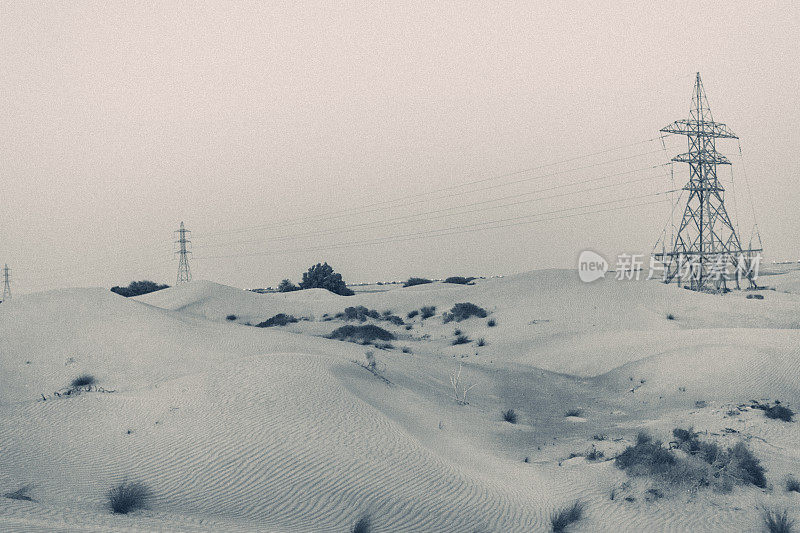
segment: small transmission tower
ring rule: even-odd
[[[7,264],[5,264],[3,270],[4,286],[3,290],[3,294],[2,301],[10,300],[12,296],[10,286],[10,270]]]
[[[191,273],[188,260],[188,256],[191,252],[188,250],[188,246],[191,242],[188,237],[189,231],[185,229],[183,222],[181,222],[180,227],[176,232],[178,238],[175,242],[179,244],[179,248],[176,252],[179,256],[179,264],[177,278],[177,283],[187,282],[191,281]]]
[[[689,119],[679,120],[660,130],[665,133],[684,135],[688,137],[688,152],[672,158],[674,162],[687,163],[689,167],[689,182],[682,188],[689,193],[683,217],[672,245],[672,250],[654,254],[654,258],[664,265],[664,282],[681,282],[688,278],[688,289],[714,292],[727,290],[726,281],[735,280],[738,289],[740,278],[746,278],[751,287],[755,287],[754,274],[751,269],[755,255],[762,249],[743,249],[738,236],[724,205],[724,190],[717,176],[717,165],[731,165],[729,160],[715,149],[716,139],[739,139],[725,124],[713,121],[699,71],[696,80]]]

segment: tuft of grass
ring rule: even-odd
[[[412,319],[418,315],[419,315],[419,310],[412,310],[407,314],[407,318],[410,319]]]
[[[136,482],[123,482],[109,490],[107,496],[110,508],[116,514],[125,514],[145,507],[151,495],[150,491],[144,484]]]
[[[567,417],[577,417],[581,416],[582,412],[579,408],[574,408],[567,411],[566,411],[564,416]]]
[[[780,510],[764,508],[762,515],[763,522],[766,529],[769,533],[790,533],[793,531],[794,519],[789,518],[787,509]]]
[[[675,320],[675,318],[674,314],[670,313],[665,317],[669,320]]]
[[[82,374],[72,380],[71,385],[72,388],[84,387],[85,386],[90,386],[96,383],[96,378],[89,374]]]
[[[29,485],[25,485],[14,491],[3,494],[3,497],[6,498],[16,500],[34,502],[33,498],[28,495],[32,487]]]
[[[787,478],[785,487],[787,492],[796,492],[800,493],[800,482],[790,474]]]
[[[237,319],[237,316],[234,314],[230,314],[226,316],[226,319],[230,321],[233,321]]]
[[[575,502],[560,509],[555,510],[551,513],[550,520],[552,531],[556,533],[564,532],[568,526],[582,519],[585,511],[585,505],[581,500],[576,500]]]
[[[503,420],[512,424],[516,424],[517,420],[517,415],[513,409],[507,409],[509,410],[502,411]]]
[[[492,318],[487,321],[487,326],[490,327],[495,327],[496,325],[496,320],[493,318]]]
[[[466,344],[472,341],[465,335],[459,335],[452,341],[452,345],[457,345]]]
[[[461,335],[462,333],[463,332],[459,329],[455,329],[454,331],[454,335],[457,336]]]
[[[480,338],[477,343],[477,346],[482,347],[486,345],[486,342],[484,338]]]
[[[368,515],[364,515],[357,521],[351,529],[351,533],[370,533],[371,529],[371,523],[370,519]]]

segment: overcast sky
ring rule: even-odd
[[[715,118],[741,136],[742,159],[735,141],[720,142],[718,149],[732,159],[736,203],[729,188],[728,208],[748,242],[754,210],[768,259],[800,259],[799,107],[800,67],[798,7],[792,2],[434,2],[47,2],[0,2],[0,263],[10,264],[16,293],[68,286],[109,286],[143,278],[174,284],[177,267],[171,242],[181,220],[194,234],[193,276],[242,287],[275,285],[285,276],[297,281],[308,265],[326,260],[350,282],[427,276],[508,274],[538,268],[575,266],[579,251],[588,247],[606,254],[650,252],[671,215],[667,195],[654,196],[673,187],[668,166],[645,170],[686,149],[683,137],[652,141],[661,127],[688,115],[695,72],[700,70]],[[539,223],[477,231],[481,222],[538,215]],[[604,204],[590,211],[657,201],[662,203],[562,218],[570,207]],[[687,180],[687,169],[675,166],[676,187]],[[451,234],[432,238],[424,232],[442,228]]]

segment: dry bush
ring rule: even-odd
[[[565,531],[568,526],[582,519],[585,511],[585,505],[581,500],[576,500],[575,502],[561,509],[553,511],[550,518],[551,527],[553,532],[557,533]]]
[[[144,484],[136,482],[124,482],[109,490],[107,496],[110,507],[115,514],[126,514],[135,510],[144,508],[151,496],[151,492]]]

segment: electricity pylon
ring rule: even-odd
[[[188,246],[191,242],[188,237],[189,231],[185,229],[183,222],[180,222],[180,230],[176,230],[178,240],[174,242],[179,243],[179,248],[176,252],[179,256],[179,264],[177,278],[177,283],[187,282],[191,281],[191,273],[188,260],[188,256],[191,252],[188,250]]]
[[[717,165],[731,165],[727,158],[716,151],[716,139],[739,139],[725,124],[714,122],[698,71],[689,119],[678,120],[659,131],[688,136],[688,152],[672,158],[674,162],[688,163],[689,167],[689,181],[683,188],[689,195],[683,217],[671,250],[654,254],[655,259],[663,264],[665,269],[664,283],[689,281],[688,288],[699,291],[727,291],[726,281],[735,280],[736,287],[740,289],[740,279],[747,279],[751,287],[755,287],[753,264],[761,256],[755,257],[762,249],[743,249],[738,236],[724,205],[724,189],[717,177]]]
[[[10,270],[7,264],[5,264],[3,270],[4,286],[3,290],[3,294],[2,301],[10,300],[12,296],[10,286]]]

